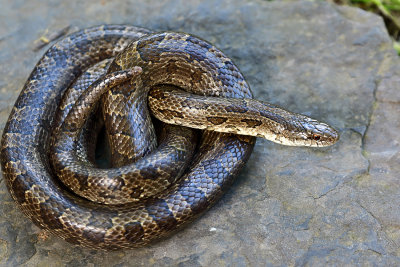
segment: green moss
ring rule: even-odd
[[[400,56],[400,42],[394,41],[394,48],[397,52]]]

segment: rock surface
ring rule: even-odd
[[[333,147],[318,149],[284,147],[259,139],[248,164],[235,184],[216,206],[195,222],[170,238],[146,248],[108,253],[74,247],[56,237],[39,238],[39,231],[16,207],[8,193],[4,181],[0,177],[0,266],[24,265],[31,266],[150,266],[278,266],[343,265],[400,266],[400,118],[400,65],[382,21],[379,17],[353,8],[339,7],[323,2],[279,2],[231,0],[183,1],[56,1],[0,0],[0,129],[2,129],[21,88],[33,67],[45,50],[33,51],[38,39],[70,25],[75,29],[106,23],[124,23],[160,30],[185,31],[199,36],[213,43],[233,59],[242,71],[257,97],[328,122],[341,131],[341,140]]]

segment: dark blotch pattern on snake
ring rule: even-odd
[[[1,164],[9,191],[24,213],[38,226],[72,243],[93,248],[112,250],[142,246],[167,235],[194,219],[216,202],[233,180],[248,159],[255,142],[255,138],[236,134],[259,135],[287,145],[323,146],[333,144],[338,138],[336,131],[324,124],[298,114],[291,113],[269,104],[250,100],[252,93],[240,72],[228,57],[210,44],[187,34],[171,33],[151,34],[148,30],[130,26],[106,25],[91,28],[72,34],[51,47],[35,67],[14,106],[4,131],[1,146]],[[113,157],[112,164],[117,167],[110,169],[100,169],[93,163],[91,128],[99,128],[91,114],[97,110],[97,100],[102,97],[102,112]],[[58,107],[64,93],[71,85],[79,83],[79,76],[97,63],[107,65],[103,73],[96,74],[99,80],[89,82],[90,86],[82,95],[75,106],[64,100],[63,108]],[[148,94],[151,113],[163,122],[213,131],[203,131],[200,135],[183,127],[165,125],[156,150],[155,131],[150,125],[150,115],[145,108]],[[139,123],[145,123],[146,127],[124,125],[125,121],[134,107],[139,109]],[[78,188],[82,192],[72,193],[54,176],[55,171],[67,186]],[[99,184],[101,193],[92,193],[90,187]],[[154,183],[152,188],[141,182],[144,178]],[[128,99],[124,107],[119,100],[123,96]],[[114,58],[111,63],[98,63],[108,58]],[[165,169],[155,168],[157,159]],[[173,168],[183,159],[180,170]],[[170,156],[171,162],[166,165],[164,160]],[[193,148],[196,137],[201,141]],[[120,199],[131,199],[122,205]],[[56,120],[54,115],[58,109],[60,114]],[[138,135],[144,139],[133,140]],[[110,203],[119,205],[105,205],[100,203]],[[167,174],[172,169],[177,173]]]

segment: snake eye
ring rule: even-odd
[[[320,140],[321,136],[317,134],[313,134],[312,137],[313,140],[318,141]]]

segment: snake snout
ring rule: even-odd
[[[336,143],[339,139],[339,133],[333,128],[327,124],[318,121],[313,119],[307,118],[307,123],[304,123],[303,125],[307,133],[307,142],[309,146],[316,147],[323,147],[332,145]]]

